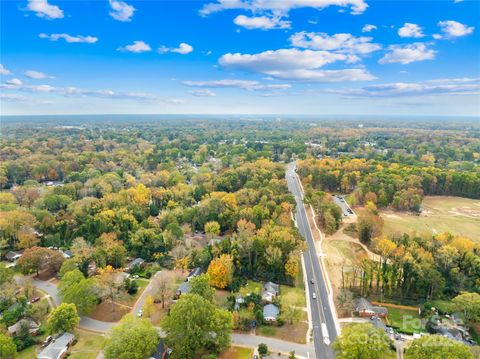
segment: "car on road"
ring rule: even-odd
[[[316,299],[316,294],[314,291],[312,294],[312,298],[315,299]]]
[[[314,280],[315,279],[311,278],[310,283],[313,284],[314,284]]]
[[[142,317],[143,312],[141,308],[139,311],[138,309],[137,315],[138,317]]]
[[[353,211],[350,209],[347,210],[349,214],[353,214]]]
[[[42,343],[41,347],[44,348],[44,347],[48,346],[53,339],[53,337],[51,336],[47,336],[43,342]]]
[[[31,299],[30,302],[32,304],[39,301],[40,299],[40,297],[35,297]]]

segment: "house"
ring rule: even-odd
[[[22,254],[21,252],[11,251],[10,251],[5,254],[5,259],[11,262],[13,262],[21,258]]]
[[[151,359],[168,359],[170,354],[171,354],[172,350],[166,347],[166,346],[163,339],[160,339],[159,343],[155,352],[150,358]]]
[[[63,256],[65,259],[69,259],[69,258],[73,257],[73,252],[71,250],[67,250],[63,251],[64,250],[59,250],[59,251]]]
[[[373,316],[382,317],[386,317],[388,314],[388,309],[384,307],[377,306],[373,306],[367,299],[363,298],[359,298],[356,303],[356,306],[355,311],[359,313],[357,314],[361,317],[369,317]]]
[[[144,266],[145,264],[145,260],[141,258],[136,258],[127,265],[127,271],[131,271],[136,267],[140,267],[140,268]]]
[[[190,284],[188,281],[184,281],[179,287],[174,297],[175,300],[178,300],[182,294],[186,294],[190,292]]]
[[[54,340],[37,355],[37,359],[61,359],[67,357],[67,352],[70,346],[73,342],[75,338],[73,334],[66,332]]]
[[[8,328],[8,330],[9,334],[13,336],[17,336],[20,332],[23,326],[28,326],[30,334],[35,335],[39,332],[40,325],[38,324],[33,320],[29,318],[25,318],[20,320],[16,323]]]
[[[279,285],[272,282],[266,282],[263,287],[261,292],[262,300],[266,301],[267,302],[272,302],[279,294]]]
[[[191,271],[190,272],[187,278],[187,281],[189,281],[199,275],[202,274],[202,270],[199,266]]]
[[[270,322],[275,322],[277,319],[280,312],[279,308],[276,305],[272,304],[267,304],[269,305],[265,305],[263,309],[263,317],[265,321]]]

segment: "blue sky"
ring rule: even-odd
[[[1,0],[0,91],[1,114],[105,114],[109,113],[256,114],[307,114],[480,115],[480,1],[431,1],[302,0],[120,1],[115,0],[75,1],[38,0],[10,1]]]

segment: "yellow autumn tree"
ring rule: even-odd
[[[146,318],[150,318],[154,311],[154,300],[152,296],[148,294],[143,305],[143,316]]]
[[[226,254],[224,254],[219,257],[212,260],[208,268],[208,273],[210,277],[210,284],[216,287],[221,289],[225,288],[232,283],[234,270],[233,265],[233,260],[231,256]]]

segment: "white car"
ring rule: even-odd
[[[141,308],[137,313],[138,318],[139,317],[142,317],[143,312]]]
[[[315,299],[316,299],[316,294],[314,291],[312,294],[312,298]]]

